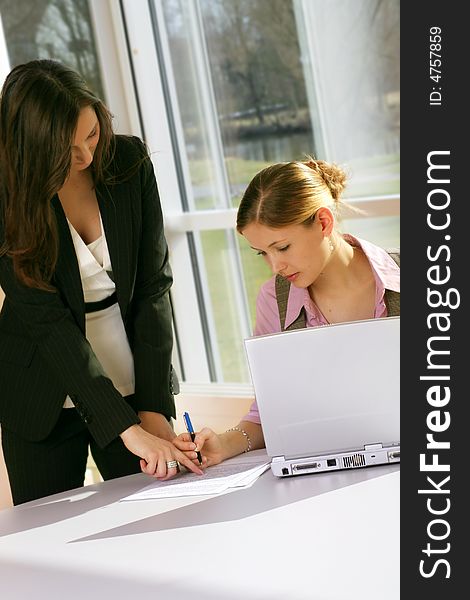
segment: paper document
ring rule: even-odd
[[[256,481],[260,475],[269,468],[270,462],[264,457],[257,462],[235,463],[223,463],[209,467],[201,477],[191,472],[186,472],[173,479],[162,481],[156,480],[141,490],[121,499],[121,501],[128,501],[176,497],[215,494],[221,493],[231,488],[247,487]]]

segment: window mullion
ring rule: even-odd
[[[175,164],[181,195],[181,203],[184,211],[195,211],[195,201],[190,172],[185,146],[185,140],[176,87],[163,9],[162,0],[154,0],[150,5],[153,12],[153,26],[163,85],[166,95],[166,114],[171,127],[173,152],[175,157]],[[210,379],[213,381],[222,379],[222,367],[217,348],[215,323],[213,317],[213,312],[204,260],[203,251],[199,233],[192,234],[188,231],[187,243],[191,257],[191,268],[194,279],[194,288],[197,299],[202,331],[205,344],[205,351]],[[181,309],[176,312],[176,318],[183,326],[188,317],[185,312],[181,315]],[[184,364],[190,347],[180,349]]]
[[[10,70],[10,64],[6,42],[4,34],[2,19],[0,14],[0,81],[2,86],[3,83]]]
[[[94,35],[106,103],[114,117],[114,127],[117,133],[129,134],[142,136],[137,103],[128,53],[122,12],[119,3],[113,2],[94,2],[89,0],[88,4]]]
[[[186,4],[191,28],[191,40],[193,45],[195,65],[199,78],[202,105],[207,131],[211,159],[214,165],[215,186],[217,207],[231,208],[231,197],[230,188],[224,156],[224,152],[221,133],[218,122],[218,116],[206,43],[200,4],[199,0]],[[247,338],[251,333],[248,305],[241,262],[239,255],[237,242],[233,231],[226,231],[226,238],[230,271],[235,283],[233,287],[242,336]]]
[[[183,211],[182,199],[185,195],[185,188],[181,188],[182,178],[178,176],[179,159],[174,144],[173,115],[169,114],[168,99],[168,87],[165,88],[155,44],[154,20],[148,2],[137,2],[130,0],[123,0],[122,5],[130,46],[130,52],[146,136],[146,140],[152,152],[152,159],[155,166],[164,216]],[[167,234],[170,250],[170,259],[175,281],[172,290],[172,301],[177,323],[178,343],[186,377],[191,380],[200,381],[210,381],[204,333],[199,316],[200,307],[194,283],[191,255],[186,233],[172,233],[170,230]],[[159,3],[155,2],[157,9]]]
[[[312,0],[293,0],[293,4],[298,34],[300,51],[301,51],[303,71],[305,80],[312,128],[315,133],[314,138],[312,141],[314,155],[328,161],[331,154],[328,142],[327,131],[327,123],[326,110],[323,104],[323,95],[321,91],[321,86],[322,82],[317,63],[317,56],[321,56],[315,45],[315,37],[310,28],[311,19],[310,14],[312,7]]]

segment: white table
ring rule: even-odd
[[[140,474],[82,488],[0,511],[0,597],[6,600],[107,599],[236,600],[258,599],[275,600],[378,600],[399,600],[399,464],[279,479],[268,470],[250,488],[212,497],[204,496],[130,502],[117,502],[121,498],[149,484],[148,476]]]

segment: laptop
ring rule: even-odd
[[[400,462],[400,392],[400,317],[383,318],[341,323],[249,338],[244,341],[253,386],[259,409],[267,452],[271,460],[272,473],[280,477],[362,467]]]

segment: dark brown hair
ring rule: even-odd
[[[17,278],[26,285],[52,291],[51,279],[55,269],[58,251],[58,240],[55,216],[51,203],[53,197],[63,185],[69,173],[71,164],[71,147],[80,112],[84,107],[91,107],[95,111],[100,127],[100,136],[94,154],[91,170],[95,185],[106,179],[107,168],[112,157],[113,145],[112,116],[101,100],[90,90],[82,77],[72,69],[54,60],[34,60],[14,68],[7,77],[0,93],[0,215],[4,223],[4,239],[0,249],[0,256],[7,254],[11,258]]]
[[[310,222],[319,208],[326,206],[332,209],[335,214],[337,206],[341,201],[341,195],[345,186],[346,174],[339,166],[309,157],[307,161],[296,161],[274,164],[260,171],[250,182],[242,198],[237,215],[237,230],[241,233],[246,226],[254,222],[262,224],[272,228],[278,228]]]

